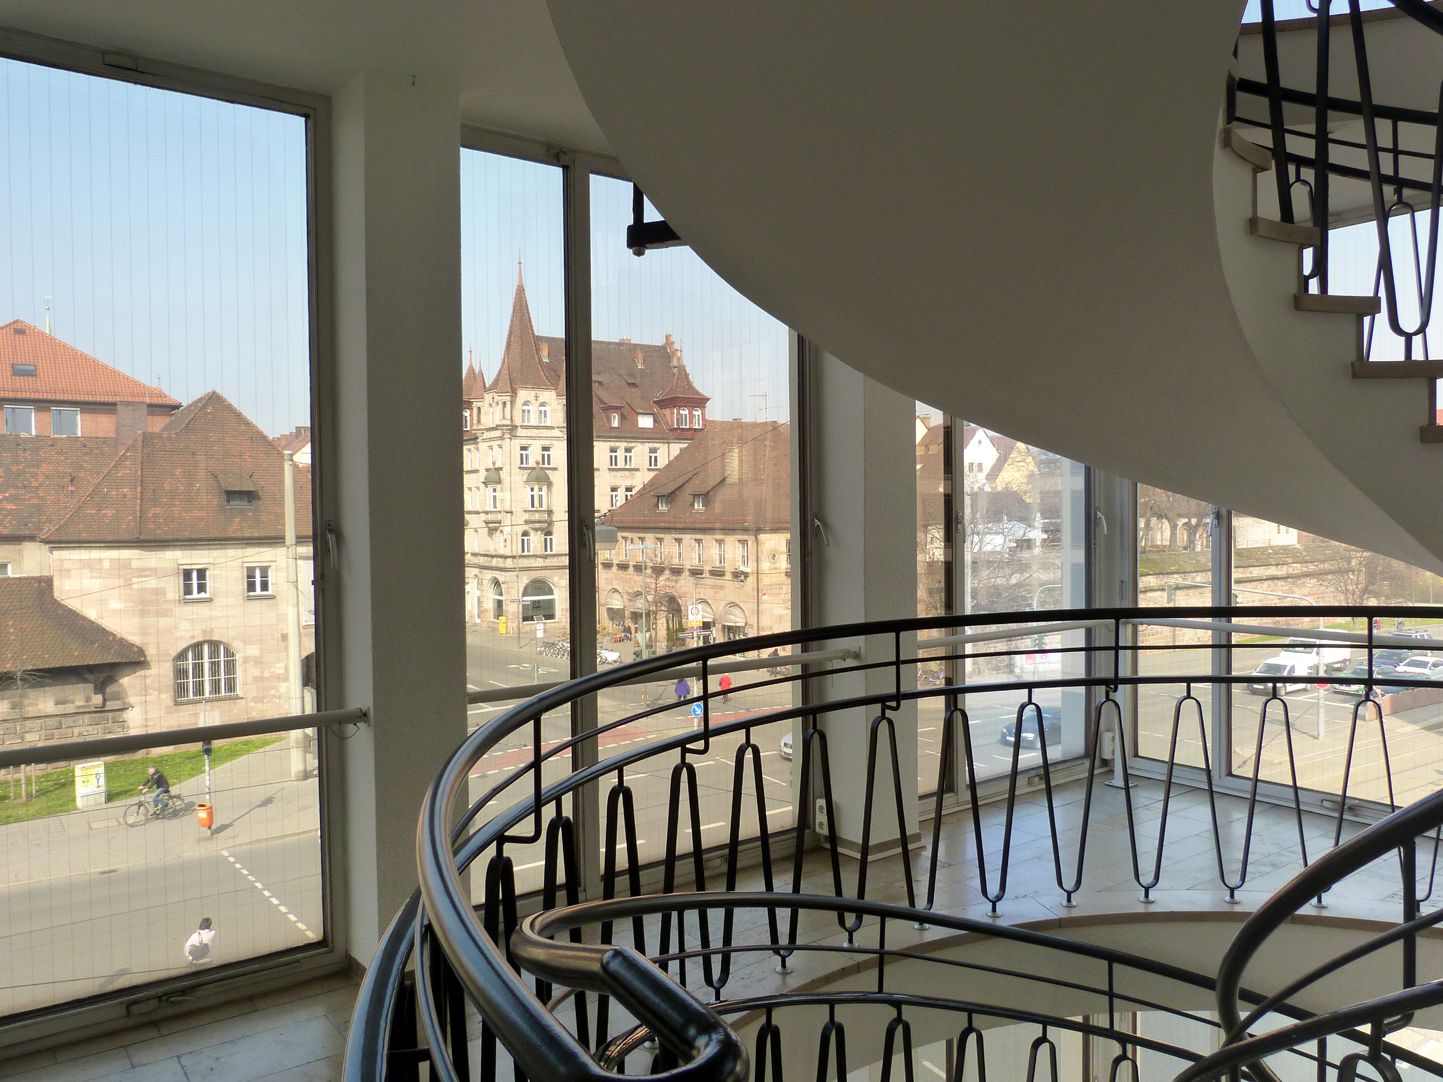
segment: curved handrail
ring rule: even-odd
[[[715,737],[779,720],[926,698],[950,698],[965,692],[1176,683],[1179,677],[1119,673],[1111,646],[1059,647],[1057,653],[1078,652],[1107,659],[1108,673],[1051,680],[1012,679],[911,690],[903,684],[903,670],[938,661],[926,639],[917,642],[912,656],[903,657],[902,635],[967,628],[1006,628],[1025,638],[1038,612],[919,618],[781,632],[748,640],[744,649],[759,651],[831,640],[894,640],[890,655],[826,669],[805,669],[778,682],[806,682],[823,674],[895,671],[893,690],[774,710],[735,721],[711,718],[714,690],[705,679],[711,659],[736,653],[736,642],[700,646],[595,673],[550,690],[506,711],[465,739],[430,787],[424,802],[418,850],[420,889],[389,928],[363,988],[346,1064],[346,1078],[375,1078],[376,1057],[362,1044],[387,1033],[389,1003],[402,989],[400,974],[417,945],[430,943],[453,969],[455,978],[525,1071],[533,1077],[591,1077],[597,1068],[587,1051],[536,999],[473,912],[460,876],[488,847],[539,840],[544,809],[575,789],[660,751],[702,750]],[[703,675],[701,727],[620,752],[600,763],[580,764],[563,779],[542,785],[542,767],[556,753],[579,747],[625,719],[544,747],[541,740],[540,719],[579,699],[684,666],[698,666]],[[667,1078],[739,1077],[747,1056],[718,1017],[637,955],[614,948],[567,951],[565,983],[632,1003],[649,1017],[667,1048],[687,1063],[668,1072]],[[459,804],[473,768],[507,736],[532,726],[534,754],[461,813]],[[1299,605],[1258,608],[1197,606],[1167,610],[1170,618],[1317,619],[1319,608]],[[1048,610],[1047,620],[1118,626],[1157,615],[1153,610]],[[1327,610],[1335,616],[1365,619],[1443,614],[1411,606],[1339,607]],[[530,794],[470,830],[482,806],[530,780]],[[1016,648],[968,653],[966,644],[943,658],[1015,655]],[[430,975],[416,986],[423,1013],[432,1008]],[[1220,685],[1248,681],[1248,675],[1228,673],[1207,677]],[[433,1045],[439,1032],[428,1013],[424,1019]],[[834,907],[856,913],[856,898]],[[1371,633],[1354,641],[1371,648]],[[1394,682],[1430,686],[1430,680]]]
[[[1217,985],[1218,1013],[1225,1032],[1224,1047],[1180,1077],[1179,1081],[1212,1077],[1244,1064],[1271,1078],[1271,1072],[1253,1059],[1279,1047],[1267,1036],[1242,1040],[1246,1025],[1255,1019],[1257,1010],[1244,1019],[1238,1008],[1243,973],[1266,939],[1307,904],[1349,875],[1443,824],[1443,792],[1438,792],[1393,813],[1318,858],[1276,892],[1246,920],[1220,963]],[[1443,1002],[1443,984],[1433,983],[1347,1007],[1319,1017],[1353,1025],[1390,1018],[1405,1010],[1417,1009]],[[1316,1019],[1287,1029],[1296,1040],[1306,1040],[1330,1031]],[[1399,937],[1389,933],[1368,945],[1376,951]],[[1301,980],[1289,983],[1286,990],[1291,996],[1305,986]],[[1320,966],[1305,976],[1320,977],[1325,972]]]

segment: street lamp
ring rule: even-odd
[[[647,598],[647,554],[649,549],[656,550],[656,562],[660,563],[662,546],[658,543],[650,544],[644,543],[626,545],[625,554],[629,560],[634,552],[640,555],[639,572],[641,580],[642,606],[642,627],[638,629],[639,657],[648,657],[648,651],[654,652],[652,638],[654,620],[651,615],[652,602]]]

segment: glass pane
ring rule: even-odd
[[[1396,797],[1401,805],[1437,790],[1436,760],[1443,751],[1443,739],[1435,730],[1436,704],[1424,705],[1417,700],[1434,693],[1405,693],[1384,683],[1376,689],[1377,708],[1362,704],[1367,665],[1364,648],[1309,639],[1308,630],[1366,631],[1361,621],[1321,617],[1260,620],[1295,630],[1291,635],[1233,635],[1233,673],[1258,675],[1258,681],[1234,686],[1232,771],[1250,777],[1256,766],[1263,779],[1288,783],[1290,773],[1279,703],[1268,700],[1274,689],[1287,702],[1300,785],[1333,795],[1341,791],[1349,735],[1357,718],[1356,741],[1348,797],[1388,802],[1383,740],[1385,735]],[[1429,604],[1443,595],[1443,579],[1409,565],[1271,522],[1239,515],[1233,518],[1234,603],[1317,606]],[[1373,677],[1385,678],[1414,657],[1428,655],[1407,646],[1411,638],[1433,634],[1432,626],[1399,619],[1375,631],[1397,639],[1375,651]],[[1352,673],[1358,680],[1318,689],[1315,675]],[[1262,754],[1258,755],[1259,724],[1262,728]],[[1383,716],[1380,736],[1377,711]]]
[[[1137,588],[1139,606],[1164,608],[1212,605],[1212,553],[1213,509],[1209,504],[1140,483],[1137,487]],[[1137,755],[1164,760],[1168,758],[1175,717],[1178,724],[1176,761],[1199,767],[1203,762],[1203,739],[1206,732],[1211,755],[1211,714],[1212,686],[1204,683],[1191,686],[1192,699],[1179,702],[1188,689],[1182,684],[1140,685],[1137,691]],[[1176,627],[1142,627],[1137,630],[1137,673],[1144,676],[1195,675],[1212,671],[1212,632]]]
[[[0,59],[0,121],[15,168],[0,178],[0,313],[0,397],[6,404],[5,431],[0,457],[10,487],[29,496],[0,510],[0,558],[16,576],[0,580],[0,721],[9,741],[34,746],[86,736],[144,733],[301,713],[315,707],[312,541],[306,122],[302,117]],[[162,764],[172,790],[192,802],[207,795],[199,752],[102,759],[106,780],[78,798],[73,769],[37,766],[0,781],[0,811],[25,837],[53,839],[54,880],[44,880],[31,854],[4,857],[7,874],[27,860],[32,870],[0,919],[8,930],[24,927],[25,959],[10,971],[5,1009],[19,1009],[175,975],[182,943],[203,915],[213,916],[222,945],[211,961],[233,962],[323,937],[313,741],[303,735],[216,746],[213,837],[191,815],[132,831],[117,823],[151,759]],[[275,568],[275,589],[264,598],[248,594],[245,569],[254,563]],[[221,852],[236,854],[281,902],[272,905]]]
[[[955,435],[954,457],[960,464],[966,557],[965,578],[966,611],[973,613],[1046,610],[1084,606],[1086,594],[1086,506],[1085,467],[1053,453],[967,423]],[[1086,673],[1081,653],[1059,653],[1085,645],[1085,632],[1039,633],[1021,628],[1018,638],[989,643],[968,660],[968,683],[1050,680]],[[1015,692],[969,694],[967,702],[977,775],[982,778],[1011,770],[1019,707],[1026,695]],[[1084,749],[1085,696],[1081,691],[1045,689],[1034,698],[1041,708],[1049,761],[1080,755]],[[1040,764],[1042,752],[1024,724],[1018,759],[1020,768]]]
[[[947,459],[950,431],[940,411],[919,402],[916,407],[917,616],[943,616],[951,612],[952,539],[950,530],[952,491]],[[943,697],[919,700],[917,711],[918,783],[920,794],[936,793],[938,786],[942,744],[942,730],[947,704]],[[920,665],[916,676],[920,686],[950,682],[947,663],[937,661]],[[927,639],[945,636],[948,630],[920,635],[919,650]],[[949,647],[936,653],[952,653]]]
[[[0,909],[6,944],[6,979],[0,990],[0,1014],[6,1015],[180,975],[196,969],[183,950],[202,918],[211,918],[216,935],[209,955],[197,963],[209,967],[317,942],[324,933],[319,837],[319,783],[313,770],[297,772],[314,747],[314,731],[215,742],[209,760],[196,745],[67,765],[12,767],[0,781],[0,861],[6,869],[7,888]],[[38,691],[33,687],[0,692],[7,708]],[[200,803],[212,806],[212,828],[201,827],[197,812]],[[149,767],[156,768],[170,797],[160,796]]]
[[[590,186],[593,224],[593,415],[596,420],[595,468],[598,526],[598,635],[603,663],[785,630],[792,627],[790,367],[790,332],[721,281],[689,248],[672,248],[634,257],[623,242],[632,216],[632,186],[597,176]],[[689,731],[698,724],[692,699],[705,690],[693,676],[627,688],[602,698],[602,721],[645,710],[634,723],[602,735],[601,756],[643,735],[652,738]],[[768,671],[790,674],[790,667],[762,665],[713,678],[713,718],[723,725],[791,704],[792,689]],[[709,847],[727,841],[735,757],[741,733],[714,739],[711,756],[699,764],[701,841]],[[636,795],[643,860],[662,857],[670,824],[667,783],[678,756],[670,754],[627,773]],[[790,722],[769,724],[751,734],[760,751],[766,822],[772,830],[792,825]],[[758,833],[752,774],[745,774],[744,836]],[[694,841],[684,826],[678,840],[682,852]],[[743,644],[734,660],[759,661]]]

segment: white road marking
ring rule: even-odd
[[[246,870],[228,851],[223,849],[221,853],[232,865],[235,869],[256,887],[280,912],[284,913],[293,924],[306,935],[308,939],[314,940],[318,937],[281,904],[278,898],[274,897],[254,875],[249,874]]]

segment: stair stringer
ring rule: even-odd
[[[1294,297],[1301,290],[1298,246],[1249,234],[1249,220],[1256,206],[1254,185],[1268,179],[1222,146],[1220,139],[1214,167],[1214,192],[1221,263],[1241,328],[1260,369],[1290,416],[1329,462],[1419,546],[1414,554],[1391,553],[1436,571],[1443,567],[1443,455],[1417,438],[1422,394],[1417,380],[1354,380],[1351,365],[1361,356],[1361,320],[1357,315],[1296,311]],[[1308,477],[1299,477],[1298,484],[1313,483]]]

